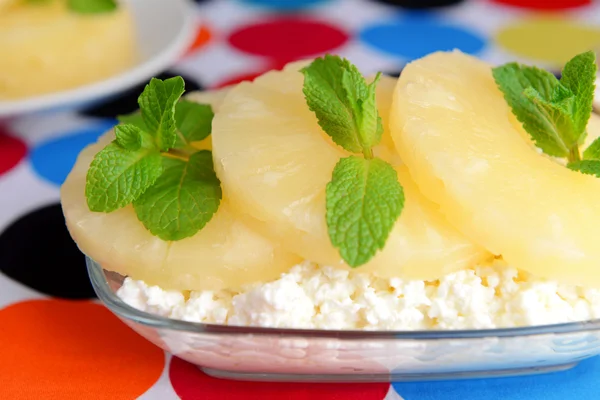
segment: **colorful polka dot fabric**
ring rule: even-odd
[[[332,384],[236,382],[209,377],[191,364],[171,356],[144,340],[96,301],[86,273],[84,259],[65,228],[59,201],[59,189],[81,149],[116,124],[114,116],[134,111],[141,86],[88,109],[31,115],[0,121],[0,344],[0,399],[217,399],[312,399],[377,400],[388,399],[423,400],[515,399],[520,400],[597,399],[600,388],[600,359],[588,359],[569,371],[533,376],[462,381]],[[184,75],[188,91],[221,87],[252,78],[294,60],[313,57],[330,51],[349,58],[366,73],[380,71],[397,77],[405,64],[432,51],[458,48],[494,63],[516,60],[536,64],[559,74],[561,65],[574,54],[590,49],[600,49],[600,2],[577,0],[195,0],[194,6],[198,22],[197,37],[182,59],[159,77]]]

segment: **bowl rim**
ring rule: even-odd
[[[183,22],[176,37],[154,56],[132,67],[105,79],[62,91],[39,95],[13,101],[0,101],[0,117],[12,117],[27,113],[43,111],[69,106],[74,106],[106,97],[121,91],[127,90],[161,72],[173,64],[189,47],[194,39],[196,32],[201,26],[195,23],[196,18],[191,10],[190,0],[170,0],[171,6],[178,9]]]
[[[422,340],[492,338],[522,337],[549,334],[560,334],[577,333],[600,330],[600,319],[556,324],[510,328],[488,329],[454,330],[418,330],[404,331],[382,330],[378,331],[366,330],[334,330],[283,328],[272,328],[236,326],[200,323],[174,319],[161,316],[138,310],[122,301],[110,288],[103,267],[86,255],[86,263],[91,283],[99,299],[106,306],[118,317],[154,328],[200,333],[239,335],[276,336],[347,339],[349,340],[363,339]]]

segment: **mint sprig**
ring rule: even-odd
[[[114,0],[68,0],[68,6],[70,10],[82,14],[94,14],[111,12],[117,9],[119,4]]]
[[[593,175],[600,178],[600,160],[582,160],[580,161],[571,162],[566,166],[570,169],[586,174]]]
[[[145,126],[152,132],[161,151],[167,151],[175,145],[177,137],[177,131],[175,117],[175,107],[182,94],[184,93],[184,80],[180,77],[175,77],[163,81],[153,77],[140,96],[138,101]]]
[[[584,152],[582,157],[586,160],[600,160],[600,137],[594,140],[587,148]]]
[[[326,215],[330,238],[334,246],[340,249],[341,256],[349,265],[354,267],[362,265],[369,261],[377,251],[383,249],[388,235],[401,212],[404,204],[404,197],[403,190],[398,181],[397,173],[390,164],[378,158],[366,159],[355,156],[349,156],[340,160],[334,170],[331,182],[327,186],[326,192],[327,204],[327,211]]]
[[[203,140],[209,136],[211,132],[211,122],[214,115],[212,109],[209,105],[202,104],[186,100],[182,100],[176,105],[175,114],[176,126],[182,137],[182,140],[188,144],[194,142]]]
[[[161,157],[159,152],[153,148],[140,148],[136,150],[129,150],[121,145],[115,140],[98,153],[93,160],[88,171],[85,192],[89,209],[98,212],[112,212],[129,204],[141,195],[145,190],[151,186],[162,173]]]
[[[597,70],[595,53],[591,51],[576,56],[566,64],[563,70],[560,82],[574,94],[573,119],[576,125],[576,131],[584,133],[591,114],[595,88],[595,82]],[[580,137],[580,145],[583,141],[584,137]]]
[[[189,236],[189,232],[198,232],[207,224],[218,209],[222,195],[220,184],[213,168],[212,155],[210,151],[204,150],[191,155],[187,161],[179,159],[162,157],[163,173],[150,188],[134,201],[134,208],[139,219],[153,235],[170,240],[179,240]]]
[[[380,74],[369,85],[355,66],[347,60],[336,56],[327,55],[315,60],[301,71],[304,75],[304,85],[303,90],[308,107],[314,112],[323,131],[331,137],[334,142],[349,152],[363,156],[352,155],[341,159],[334,168],[331,181],[326,186],[326,218],[330,240],[346,263],[352,267],[357,267],[366,263],[384,246],[391,231],[402,210],[404,203],[404,195],[395,170],[390,164],[374,156],[372,149],[382,140],[383,126],[376,105],[375,91]]]
[[[516,118],[522,123],[525,130],[540,149],[548,155],[566,159],[570,168],[589,174],[590,168],[582,168],[580,146],[585,141],[587,124],[591,115],[597,67],[595,54],[590,51],[576,56],[565,65],[560,81],[551,73],[538,68],[512,63],[506,64],[493,69],[494,78]],[[599,152],[585,150],[584,154],[595,154]]]
[[[141,148],[144,143],[146,143],[147,147],[153,148],[152,143],[150,138],[148,138],[148,134],[141,129],[137,126],[132,124],[122,124],[115,127],[115,134],[117,143],[123,148],[127,150],[136,151]]]
[[[152,234],[166,241],[179,240],[194,235],[207,224],[218,209],[222,195],[220,185],[213,168],[211,151],[195,149],[190,143],[210,136],[213,113],[210,106],[179,100],[184,91],[184,82],[180,76],[163,81],[153,78],[139,97],[140,112],[118,117],[121,123],[115,127],[115,140],[97,153],[88,170],[85,193],[89,209],[96,212],[111,212],[132,204],[139,219]]]
[[[117,1],[113,0],[68,0],[67,5],[70,11],[81,14],[99,14],[111,12],[115,11],[118,7]],[[31,4],[42,4],[49,3],[56,0],[25,0]]]
[[[304,84],[303,91],[310,110],[314,112],[322,129],[332,138],[334,142],[350,152],[359,153],[370,148],[380,141],[383,130],[375,105],[375,87],[379,79],[379,75],[371,84],[367,85],[361,73],[349,61],[336,56],[327,55],[323,58],[317,58],[307,67],[302,70],[304,77]]]

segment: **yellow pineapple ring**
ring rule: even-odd
[[[274,279],[298,262],[299,258],[282,249],[275,243],[269,241],[252,230],[234,216],[226,202],[222,201],[218,211],[208,224],[193,237],[174,242],[166,242],[150,234],[137,218],[131,205],[108,214],[89,211],[84,194],[87,170],[95,154],[114,138],[111,131],[95,144],[89,146],[81,152],[74,167],[61,189],[61,201],[67,225],[72,236],[82,251],[107,269],[142,280],[151,285],[159,285],[164,288],[184,290],[215,290],[223,288],[234,288],[243,284]],[[219,93],[190,94],[189,99],[212,104],[215,110],[223,97]],[[210,148],[210,137],[199,144],[198,148]]]
[[[325,188],[339,159],[349,155],[321,130],[314,115],[307,106],[302,92],[303,76],[299,71],[304,62],[289,65],[282,71],[272,71],[251,82],[242,83],[230,90],[213,122],[213,152],[216,170],[233,210],[251,226],[272,240],[281,242],[284,247],[305,258],[322,264],[344,266],[337,250],[331,245],[325,220]],[[435,205],[420,195],[404,167],[397,165],[397,159],[391,138],[386,132],[382,144],[375,149],[375,153],[396,165],[406,196],[405,207],[385,246],[361,271],[374,271],[381,276],[401,276],[425,279],[438,278],[445,273],[466,267],[490,255],[480,247],[475,245],[451,227],[435,209]],[[396,80],[385,76],[378,86],[378,103],[385,126]]]
[[[463,233],[495,254],[503,256],[509,264],[540,277],[556,279],[566,283],[600,286],[600,179],[572,171],[539,153],[514,125],[514,117],[493,79],[490,65],[456,51],[435,53],[408,65],[403,71],[395,91],[391,112],[391,130],[397,149],[422,193],[436,203],[444,216]],[[589,129],[598,129],[597,120],[589,124]],[[598,131],[589,135],[598,137]]]

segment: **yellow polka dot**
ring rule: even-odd
[[[500,46],[516,55],[547,62],[560,66],[577,54],[600,47],[600,28],[587,25],[576,21],[563,19],[559,17],[538,17],[507,26],[499,31],[496,39]]]

